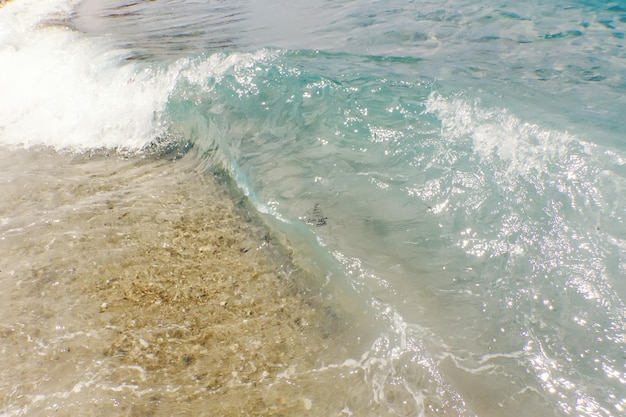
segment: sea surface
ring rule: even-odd
[[[320,276],[339,303],[362,309],[352,319],[360,341],[340,366],[359,370],[369,390],[358,395],[379,415],[454,416],[625,416],[626,410],[626,5],[623,1],[565,0],[496,1],[492,0],[290,0],[83,0],[15,0],[0,7],[0,142],[7,167],[17,148],[32,152],[43,148],[75,153],[111,152],[111,162],[121,154],[141,154],[159,147],[192,153],[207,170],[224,172],[234,194],[242,192],[252,211],[292,248],[297,262]],[[349,389],[337,381],[336,397],[346,396]],[[9,404],[0,415],[23,415]],[[2,218],[0,223],[6,231],[16,219]],[[341,415],[367,415],[345,407]]]

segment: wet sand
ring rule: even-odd
[[[351,320],[315,283],[317,278],[293,264],[288,247],[276,244],[274,237],[203,170],[192,153],[175,162],[166,158],[59,154],[45,149],[36,151],[3,151],[0,166],[0,304],[0,415],[58,416],[285,415],[349,415],[359,408],[375,412],[376,407],[362,400],[370,396],[362,372],[352,363],[345,331]]]

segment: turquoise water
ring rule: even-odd
[[[323,273],[337,293],[360,298],[378,320],[379,334],[354,365],[365,369],[374,402],[389,403],[389,415],[396,415],[390,392],[416,402],[436,397],[446,415],[559,416],[617,416],[626,414],[626,119],[625,3],[621,2],[578,1],[537,1],[509,4],[493,1],[177,1],[35,2],[17,0],[0,11],[0,141],[5,144],[40,145],[83,150],[105,147],[138,151],[152,143],[180,143],[200,150],[208,167],[225,170],[271,227],[281,231],[305,259]]]

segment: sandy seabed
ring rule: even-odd
[[[360,369],[345,365],[350,343],[344,331],[350,320],[314,283],[316,279],[291,263],[289,249],[274,243],[273,235],[256,221],[199,165],[197,156],[189,154],[177,161],[155,157],[66,154],[45,150],[2,150],[0,170],[0,351],[0,416],[113,416],[350,415],[362,407],[375,412]]]

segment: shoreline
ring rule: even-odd
[[[46,415],[53,409],[57,415],[109,415],[122,412],[131,415],[239,415],[296,413],[300,415],[325,415],[351,408],[336,390],[354,388],[354,408],[363,401],[368,389],[359,370],[325,366],[345,362],[347,353],[340,339],[350,321],[340,308],[320,294],[302,287],[307,274],[289,263],[289,254],[273,243],[267,232],[250,219],[212,178],[198,171],[194,154],[174,162],[150,157],[86,157],[39,150],[6,151],[0,192],[7,197],[0,210],[2,240],[0,249],[6,254],[0,262],[0,299],[6,307],[0,322],[0,349],[6,377],[0,384],[0,409],[5,416],[27,411],[29,415]],[[339,387],[329,382],[343,380]]]

